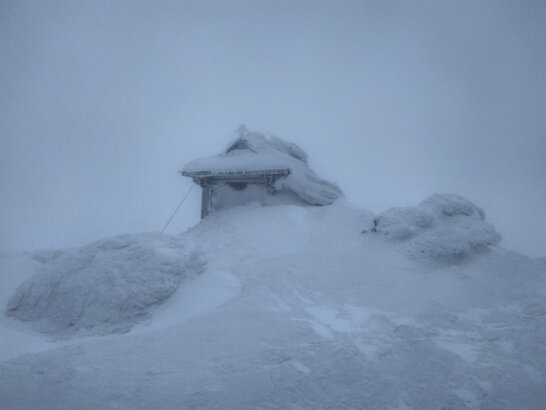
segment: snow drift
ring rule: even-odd
[[[182,281],[202,272],[206,264],[204,256],[198,252],[190,251],[181,239],[165,234],[152,233],[120,236],[100,241],[85,247],[63,251],[35,254],[34,258],[43,264],[42,271],[23,283],[9,301],[6,309],[7,315],[25,321],[32,321],[38,331],[60,335],[78,332],[86,334],[102,334],[127,331],[137,322],[148,316],[151,308],[167,299],[178,287]]]
[[[391,208],[374,218],[364,232],[381,235],[385,240],[400,244],[408,255],[449,261],[455,261],[487,249],[491,246],[496,245],[500,242],[501,238],[492,225],[485,221],[486,216],[483,210],[468,200],[460,196],[452,194],[437,194],[430,197],[415,207],[399,207]]]

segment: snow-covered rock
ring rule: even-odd
[[[452,194],[435,194],[423,201],[418,206],[417,208],[426,209],[433,213],[438,218],[467,217],[479,220],[485,220],[486,215],[482,208],[478,207],[470,201],[458,195]]]
[[[498,244],[501,238],[492,225],[485,221],[486,216],[484,211],[470,201],[460,196],[452,194],[437,194],[430,197],[415,207],[391,208],[375,217],[363,232],[381,235],[384,239],[398,243],[408,255],[448,261],[455,261]]]
[[[206,264],[205,256],[189,249],[179,238],[167,234],[152,233],[136,235],[125,235],[103,240],[81,248],[52,252],[41,252],[34,254],[32,258],[43,264],[41,271],[24,282],[10,299],[6,308],[7,315],[25,321],[31,321],[36,329],[43,332],[62,335],[78,332],[86,334],[102,334],[127,331],[137,322],[148,316],[151,308],[161,303],[175,291],[183,280],[189,279],[203,271]]]

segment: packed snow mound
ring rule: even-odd
[[[239,135],[220,155],[196,160],[189,163],[182,169],[182,174],[190,176],[196,173],[206,172],[215,173],[236,173],[263,172],[270,170],[288,169],[291,173],[284,178],[279,179],[276,183],[276,188],[280,190],[285,189],[294,193],[308,204],[317,205],[328,205],[343,196],[341,189],[335,184],[319,177],[307,164],[307,155],[299,146],[272,135],[254,131],[249,131],[242,125],[237,131]]]
[[[84,247],[70,250],[36,254],[34,259],[44,264],[41,271],[24,282],[9,300],[6,311],[7,315],[23,321],[32,321],[36,330],[46,333],[61,335],[69,335],[78,332],[82,334],[102,334],[127,331],[137,322],[149,316],[150,309],[166,300],[179,286],[181,282],[204,271],[206,259],[201,253],[189,250],[180,238],[166,234],[150,233],[135,235],[125,235],[103,240]]]
[[[434,259],[451,260],[459,260],[474,253],[482,251],[493,245],[500,243],[501,237],[490,223],[485,221],[486,215],[482,209],[463,197],[452,194],[437,194],[430,197],[415,207],[399,207],[391,208],[375,217],[363,233],[378,233],[386,240],[400,243],[408,255]]]

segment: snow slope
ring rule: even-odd
[[[207,256],[207,270],[184,284],[163,304],[153,309],[151,318],[133,327],[129,333],[53,340],[12,318],[0,319],[0,408],[378,408],[473,408],[546,408],[546,260],[526,257],[492,245],[454,260],[408,257],[405,245],[383,239],[381,235],[361,234],[378,217],[339,201],[328,207],[303,207],[287,205],[237,207],[212,214],[181,237]],[[4,306],[22,280],[35,272],[38,263],[25,254],[1,257],[0,303]]]

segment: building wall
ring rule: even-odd
[[[296,195],[286,190],[278,191],[273,195],[267,192],[265,184],[248,184],[242,189],[235,189],[229,185],[219,184],[211,187],[210,209],[214,211],[237,206],[244,205],[255,202],[264,205],[293,204],[304,205],[304,202],[299,199]]]

